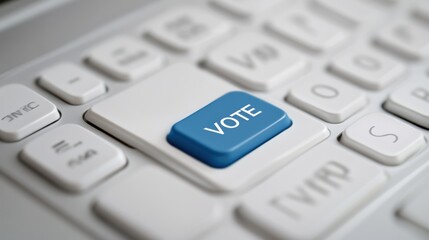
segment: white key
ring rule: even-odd
[[[300,9],[295,9],[297,10],[288,11],[270,20],[267,24],[270,29],[281,36],[304,46],[314,51],[324,51],[340,45],[347,39],[347,34],[342,29],[322,18],[310,13],[306,10]]]
[[[396,53],[408,58],[415,59],[420,59],[429,56],[429,30],[425,26],[421,25],[417,22],[405,21],[397,22],[389,26],[382,30],[378,35],[376,39],[377,43],[386,48]]]
[[[388,115],[381,113],[374,113],[365,116],[360,119],[347,128],[343,133],[341,138],[341,142],[349,147],[382,163],[388,165],[398,165],[402,163],[419,150],[425,145],[425,140],[423,134],[419,131],[412,127]]]
[[[127,36],[117,36],[95,47],[88,53],[87,57],[89,64],[102,71],[120,80],[133,80],[141,78],[157,70],[163,66],[164,59],[160,54],[156,52],[150,47],[137,40]]]
[[[245,195],[243,203],[239,209],[239,213],[247,220],[259,226],[280,239],[323,239],[323,236],[343,221],[345,217],[369,200],[386,181],[386,176],[380,167],[345,150],[330,143],[324,143],[307,153],[286,167],[262,184]]]
[[[243,33],[236,36],[213,50],[207,57],[207,67],[232,80],[251,89],[258,90],[268,90],[301,73],[306,69],[307,63],[302,57],[285,46],[269,38],[259,34],[251,32],[252,33]]]
[[[39,79],[39,85],[61,98],[68,103],[77,105],[79,104],[83,104],[105,93],[106,91],[106,87],[103,80],[94,74],[85,69],[71,63],[62,63],[51,68],[43,72],[42,73]]]
[[[229,191],[250,186],[288,162],[296,156],[326,138],[329,134],[327,128],[319,122],[309,118],[299,111],[289,108],[282,103],[277,102],[261,97],[283,109],[293,121],[292,126],[251,152],[229,167],[221,170],[215,169],[191,157],[167,142],[166,137],[171,128],[175,123],[228,92],[238,90],[227,82],[199,69],[194,66],[182,63],[174,65],[146,80],[112,97],[97,104],[86,113],[85,118],[92,123],[132,146],[152,156],[171,168],[185,170],[186,176],[198,177],[196,183],[211,189],[223,191]]]
[[[317,6],[325,10],[329,11],[329,14],[339,17],[344,20],[350,23],[355,25],[360,24],[369,24],[379,22],[385,15],[382,8],[380,8],[376,5],[372,5],[368,2],[363,1],[359,0],[314,0]]]
[[[429,199],[429,193],[426,189],[422,189],[417,195],[410,197],[410,199],[403,203],[401,207],[398,212],[400,217],[411,222],[411,223],[416,225],[428,231],[429,231],[429,209],[428,205]]]
[[[404,65],[372,49],[364,48],[355,48],[346,51],[335,58],[330,67],[332,72],[347,80],[348,80],[365,88],[373,90],[379,90],[383,88],[404,75],[406,70]]]
[[[405,84],[389,95],[384,107],[389,111],[416,124],[424,127],[429,129],[429,82],[422,82],[418,84]]]
[[[113,145],[78,125],[68,124],[59,127],[34,140],[26,145],[21,154],[22,160],[61,187],[67,190],[75,192],[82,191],[92,186],[116,171],[125,166],[127,161],[122,151]]]
[[[212,0],[211,2],[216,6],[241,18],[251,18],[257,15],[267,11],[271,9],[277,5],[282,1],[280,0],[263,0],[265,1],[257,0]]]
[[[190,239],[194,239],[202,233],[208,230],[216,224],[221,218],[223,214],[223,209],[218,205],[214,199],[178,178],[169,173],[154,167],[145,167],[132,175],[97,198],[96,203],[96,211],[110,222],[120,228],[128,234],[137,239],[175,239],[179,240]]]
[[[11,142],[12,141],[17,141],[33,133],[59,119],[60,115],[55,105],[37,93],[22,85],[14,84],[6,85],[0,88],[0,140]]]
[[[338,123],[345,120],[364,107],[367,102],[367,97],[363,92],[344,83],[330,78],[317,76],[316,80],[307,81],[292,88],[287,98],[288,101],[300,108],[330,123]]]
[[[188,51],[205,46],[225,35],[230,29],[230,25],[220,17],[216,16],[204,9],[188,6],[190,7],[179,7],[166,12],[152,21],[148,32],[149,36],[157,40],[171,48],[178,51]]]

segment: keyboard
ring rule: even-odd
[[[428,183],[429,135],[429,3],[425,1],[383,0],[194,0],[186,1],[157,2],[121,18],[65,47],[3,76],[0,87],[0,171],[36,199],[90,239],[425,239],[429,237]]]

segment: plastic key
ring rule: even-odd
[[[17,141],[35,132],[57,120],[61,117],[55,105],[42,96],[30,89],[20,84],[9,84],[0,88],[0,140],[10,142]]]
[[[270,104],[244,92],[235,91],[226,94],[177,123],[173,126],[167,137],[169,143],[210,166],[217,168],[223,168],[227,167],[257,147],[292,125],[292,121],[284,111]]]

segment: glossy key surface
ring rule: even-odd
[[[167,138],[170,143],[185,152],[212,167],[219,168],[223,168],[228,166],[257,147],[284,130],[290,127],[292,123],[284,111],[264,101],[244,92],[234,91],[226,94],[177,123],[173,126]]]

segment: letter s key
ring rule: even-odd
[[[399,138],[396,134],[390,133],[382,134],[378,134],[374,133],[373,128],[374,130],[375,126],[372,126],[369,130],[369,134],[375,137],[388,137],[390,136],[394,138],[394,141],[393,139],[392,143],[396,143],[399,139]]]

